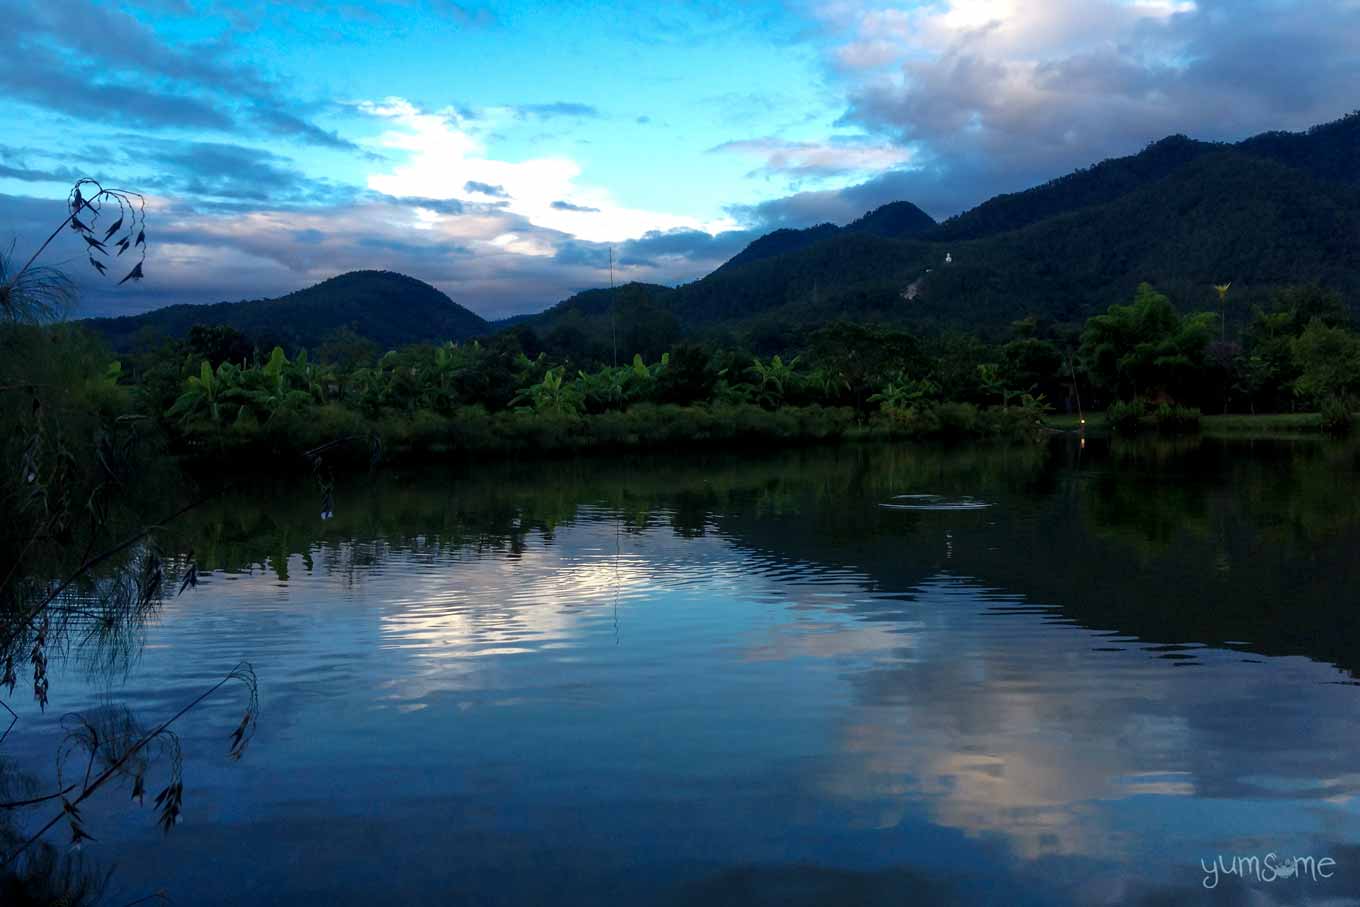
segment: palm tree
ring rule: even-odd
[[[1214,285],[1214,288],[1218,295],[1221,311],[1221,341],[1226,342],[1226,297],[1232,282]]]

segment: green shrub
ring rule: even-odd
[[[936,414],[939,420],[939,436],[947,438],[956,438],[973,437],[987,434],[984,421],[980,417],[979,409],[975,404],[949,402],[939,404],[936,408]]]
[[[1145,414],[1145,406],[1143,400],[1135,398],[1131,401],[1117,401],[1108,408],[1106,414],[1106,423],[1113,432],[1120,434],[1134,434],[1138,431],[1142,419]]]
[[[1330,435],[1337,437],[1348,435],[1354,429],[1354,416],[1348,403],[1345,399],[1339,396],[1334,396],[1324,400],[1320,408],[1321,424],[1323,431]]]
[[[1200,428],[1201,412],[1196,408],[1188,407],[1176,404],[1162,403],[1157,408],[1152,415],[1153,422],[1159,432],[1172,434],[1197,432]]]

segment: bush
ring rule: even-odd
[[[1340,396],[1327,398],[1320,407],[1321,423],[1323,431],[1332,436],[1339,437],[1347,435],[1354,429],[1354,416],[1346,400]]]
[[[975,404],[947,402],[939,404],[936,409],[937,416],[939,420],[939,434],[946,438],[956,438],[973,437],[990,434],[988,422],[980,418],[980,411]]]
[[[1108,408],[1106,414],[1106,423],[1113,432],[1120,434],[1135,434],[1139,429],[1141,420],[1145,414],[1145,406],[1142,400],[1136,398],[1131,401],[1117,401]]]
[[[1189,433],[1198,431],[1200,427],[1201,413],[1198,409],[1175,404],[1161,403],[1152,414],[1153,422],[1159,432],[1171,434]]]

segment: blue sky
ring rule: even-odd
[[[58,219],[69,183],[82,174],[145,192],[150,202],[147,279],[115,291],[81,271],[84,312],[133,312],[163,304],[272,296],[357,267],[389,267],[427,280],[488,318],[541,309],[577,290],[606,283],[613,246],[620,278],[673,283],[699,278],[768,228],[847,221],[884,202],[908,198],[942,219],[1002,191],[1017,190],[1178,131],[1209,139],[1237,139],[1265,129],[1297,129],[1350,112],[1360,67],[1360,6],[1352,0],[902,0],[757,0],[747,3],[455,2],[451,0],[243,0],[0,0],[0,118],[0,231],[21,252]],[[58,245],[53,260],[79,262],[73,245]]]

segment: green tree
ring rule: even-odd
[[[1339,399],[1349,407],[1349,400],[1360,386],[1360,338],[1346,329],[1328,325],[1320,318],[1315,318],[1291,345],[1299,373],[1295,386],[1299,394],[1318,403]]]
[[[1115,397],[1135,397],[1161,391],[1173,396],[1192,393],[1196,379],[1204,369],[1204,353],[1212,333],[1213,313],[1196,313],[1182,318],[1168,298],[1145,283],[1140,285],[1130,305],[1112,305],[1106,314],[1090,317],[1082,334],[1081,354],[1096,385]]]

